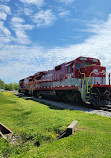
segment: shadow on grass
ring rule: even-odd
[[[59,110],[63,110],[66,108],[60,107],[54,105],[53,106],[51,102],[56,100],[49,100],[48,101],[46,97],[45,100],[43,98],[42,100],[38,98],[33,97],[29,97],[22,94],[16,94],[16,96],[19,96],[17,97],[22,98],[26,100],[30,100],[41,103],[47,105],[50,109]],[[57,102],[58,101],[56,101],[56,102]]]
[[[55,98],[51,99],[53,98],[47,98],[43,99],[43,98],[41,99],[33,97],[29,97],[22,94],[18,94],[17,96],[26,100],[32,100],[46,105],[49,106],[50,109],[59,110],[63,110],[65,109],[74,110],[88,112],[92,112],[92,110],[96,109],[93,107],[92,106],[90,103],[83,103],[85,102],[78,103],[74,103],[64,102],[60,100],[54,99]]]

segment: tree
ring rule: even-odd
[[[17,92],[19,85],[20,84],[14,83],[8,83],[10,84],[5,84],[5,90],[13,91],[16,90]]]
[[[5,84],[5,90],[13,91],[14,89],[13,84],[11,83],[7,84]]]
[[[19,87],[19,84],[17,83],[11,83],[5,84],[4,81],[3,82],[0,78],[0,89],[4,89],[10,91],[15,91],[13,90],[17,91]]]
[[[13,83],[13,86],[14,90],[18,90],[19,86],[19,84],[17,83]]]
[[[4,89],[5,85],[5,84],[0,78],[0,89]]]

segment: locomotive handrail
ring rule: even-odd
[[[93,72],[95,75],[96,73],[100,73],[99,74],[103,72],[94,72],[92,71],[89,76],[87,83],[87,94],[91,93],[89,91],[88,85],[89,86],[88,84],[91,76]],[[91,86],[92,89],[93,85],[93,83]],[[95,77],[95,76],[94,75],[94,77]]]
[[[111,82],[110,76],[111,78],[111,73],[108,73],[106,70],[106,76],[107,74],[109,81],[109,86],[110,84],[110,80]]]
[[[84,77],[82,87],[82,96],[83,94],[83,87],[85,79],[85,73],[80,73],[84,75]]]
[[[91,93],[88,91],[88,84],[91,76],[93,72],[94,71],[92,71],[89,76],[87,83],[87,94]],[[93,85],[92,83],[91,88]]]
[[[81,73],[80,69],[78,69],[81,76],[83,74],[84,76],[83,82],[82,84],[82,79],[81,77],[81,82],[82,86],[81,84],[82,92],[82,96],[83,94],[83,88],[85,80],[85,74],[86,73]]]
[[[111,73],[109,73],[109,86],[110,84],[110,79]]]
[[[89,76],[87,83],[87,94],[89,94],[90,93],[88,89],[88,86],[90,85],[88,85],[90,78],[93,72],[95,75],[96,73],[99,74],[103,74],[103,72],[94,72],[92,71]],[[93,85],[93,83],[91,86],[92,89]],[[94,75],[94,77],[95,77],[95,76]]]

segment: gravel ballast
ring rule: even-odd
[[[74,105],[66,103],[58,102],[50,100],[43,99],[33,98],[31,97],[33,100],[38,101],[42,103],[46,103],[45,104],[54,106],[66,109],[74,110],[83,111],[87,113],[93,114],[97,114],[102,116],[111,117],[111,112],[106,111],[102,110],[97,110],[96,108],[96,110],[92,108],[79,105],[75,104]],[[90,107],[90,104],[89,105]]]

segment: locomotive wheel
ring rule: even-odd
[[[55,91],[55,92],[57,99],[61,100],[62,98],[63,100],[63,92],[58,90],[59,91]]]
[[[100,106],[100,98],[98,97],[99,98],[94,97],[96,96],[90,95],[90,103],[94,106]]]
[[[97,98],[93,97],[95,96],[90,96],[90,102],[93,106],[98,107],[108,105],[110,104],[110,100],[104,100],[99,97]]]
[[[71,102],[73,99],[73,92],[71,91],[66,91],[65,94],[65,98],[69,101]]]
[[[39,98],[40,94],[40,92],[36,90],[34,90],[33,93],[34,97],[35,97]]]
[[[81,95],[79,91],[67,91],[66,96],[67,100],[71,102],[72,103],[79,103],[79,104],[83,103],[82,98],[81,100]]]
[[[68,101],[67,97],[67,93],[65,92],[63,92],[62,95],[62,99],[65,103],[66,102]]]
[[[25,90],[24,94],[28,96],[29,95],[29,91],[27,90]]]

